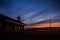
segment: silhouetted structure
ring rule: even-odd
[[[16,32],[23,31],[24,30],[24,26],[25,24],[21,22],[20,23],[20,19],[21,18],[17,17],[18,20],[15,20],[7,16],[0,14],[0,32]]]
[[[19,22],[21,21],[19,15],[17,18],[18,23]]]

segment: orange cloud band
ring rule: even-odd
[[[25,26],[25,28],[40,28],[51,27],[60,27],[60,23],[41,23],[43,24],[38,24],[30,26]]]

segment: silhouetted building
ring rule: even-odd
[[[25,24],[21,22],[20,23],[20,19],[21,18],[17,17],[18,20],[15,20],[7,16],[0,14],[0,32],[16,32],[23,31],[24,30],[24,26]]]

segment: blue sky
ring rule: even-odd
[[[16,19],[18,15],[19,17],[20,15],[21,19],[22,22],[30,24],[31,23],[40,22],[40,21],[49,19],[51,15],[51,18],[59,17],[60,20],[60,0],[0,0],[0,13],[8,16],[14,19]]]

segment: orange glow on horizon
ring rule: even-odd
[[[40,23],[42,24],[38,24],[30,26],[25,26],[25,28],[40,28],[51,27],[60,27],[60,23]]]

